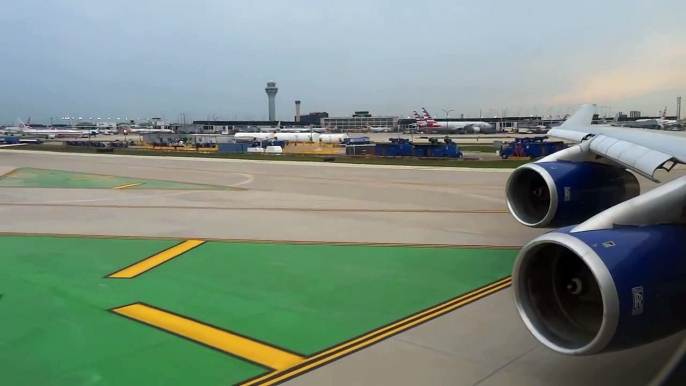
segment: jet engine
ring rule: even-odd
[[[686,225],[660,224],[585,231],[575,231],[574,227],[567,227],[539,236],[524,247],[516,259],[513,271],[513,290],[517,309],[526,326],[537,339],[552,350],[569,355],[588,355],[634,347],[667,337],[686,328]]]
[[[517,221],[531,227],[556,227],[577,224],[615,205],[639,195],[640,186],[636,177],[625,169],[612,165],[595,162],[580,162],[556,161],[554,162],[538,162],[522,165],[513,172],[507,182],[506,191],[508,208]]]

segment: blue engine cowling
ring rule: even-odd
[[[521,250],[515,262],[513,273],[513,288],[516,306],[526,326],[539,341],[555,351],[570,355],[588,355],[634,347],[661,339],[686,329],[686,225],[665,224],[579,232],[571,232],[573,227],[563,228],[536,238]]]
[[[610,165],[592,162],[574,162],[558,161],[525,164],[517,168],[508,179],[506,190],[508,208],[512,214],[520,223],[532,227],[560,227],[579,223],[615,205],[639,195],[640,186],[636,177],[627,170]]]

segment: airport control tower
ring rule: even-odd
[[[278,91],[278,89],[275,82],[269,81],[265,90],[268,96],[269,114],[269,121],[275,121],[275,97]]]

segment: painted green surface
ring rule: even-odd
[[[231,189],[227,187],[209,185],[182,183],[154,180],[89,174],[42,169],[24,168],[20,168],[0,179],[0,187],[50,188],[71,188],[94,189],[110,189],[114,187],[119,186],[136,183],[143,183],[140,185],[128,188],[126,189],[164,189],[187,190]]]
[[[146,303],[307,355],[322,350],[509,275],[517,251],[511,250],[264,244],[209,242],[134,279],[105,279],[107,275],[173,245],[175,241],[145,240],[56,238],[21,236],[0,236],[0,332],[0,372],[7,384],[142,384],[231,384],[266,372],[262,368],[112,313],[108,309],[136,302]]]
[[[131,281],[103,278],[108,274],[174,245],[175,241],[85,239],[37,237],[0,237],[0,318],[0,378],[5,385],[80,385],[103,384],[113,385],[188,384],[231,384],[265,372],[262,368],[111,313],[108,309],[134,302],[142,297],[141,290],[165,292],[175,284],[170,282],[161,288],[138,288],[130,286]]]
[[[142,276],[132,285],[138,287],[143,295],[142,301],[307,355],[314,353],[510,275],[517,250],[387,247],[226,243],[208,243]],[[161,287],[166,283],[175,283],[166,293],[143,290],[150,287]]]

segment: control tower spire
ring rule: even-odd
[[[275,97],[278,91],[278,89],[275,82],[269,81],[265,90],[268,96],[269,116],[269,121],[275,121]]]

